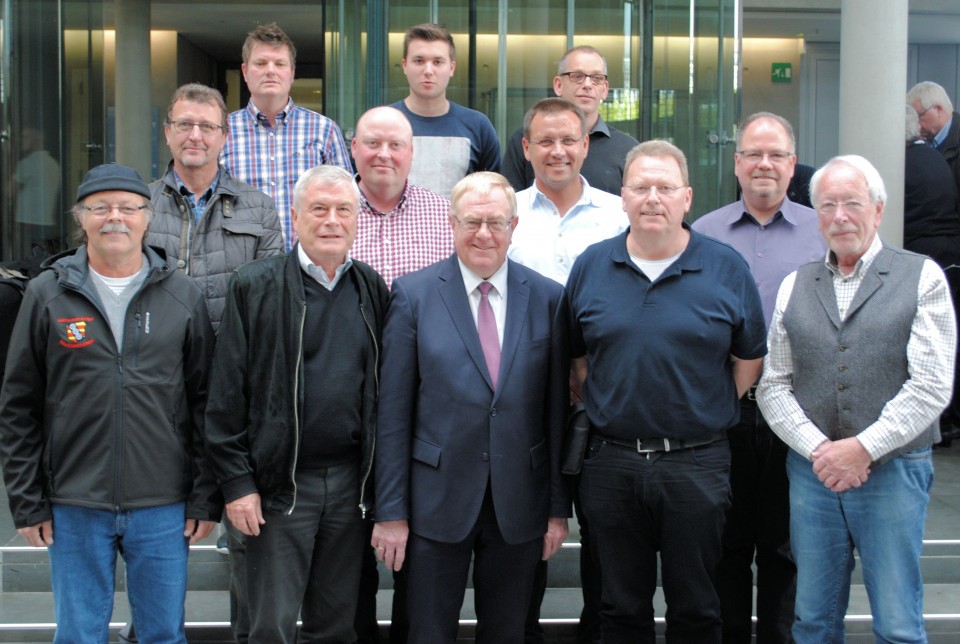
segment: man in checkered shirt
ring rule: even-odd
[[[289,94],[294,78],[296,52],[293,42],[275,23],[259,26],[247,36],[242,52],[242,74],[252,97],[246,107],[229,115],[230,134],[223,149],[222,162],[234,177],[273,197],[282,226],[285,251],[290,251],[297,240],[290,217],[293,187],[302,173],[313,167],[325,164],[338,166],[352,173],[347,150],[339,128],[334,121],[308,109],[295,105]]]
[[[362,196],[358,213],[357,234],[350,256],[370,265],[377,270],[389,286],[399,277],[449,257],[454,251],[448,199],[408,181],[413,158],[413,135],[411,126],[404,114],[395,108],[387,106],[369,109],[358,121],[351,149],[358,173],[358,181]]]
[[[798,644],[843,641],[855,547],[858,551],[878,641],[926,642],[922,610],[923,587],[919,560],[933,471],[931,446],[939,437],[938,417],[951,398],[956,346],[956,325],[947,282],[941,269],[931,259],[883,244],[877,235],[887,196],[878,171],[863,157],[852,155],[833,158],[811,178],[811,197],[829,250],[825,260],[807,264],[785,278],[779,290],[768,340],[769,351],[757,394],[759,406],[770,427],[791,449],[787,458],[791,523],[791,544],[798,571],[793,637]]]

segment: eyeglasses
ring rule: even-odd
[[[656,185],[649,186],[642,185],[638,186],[623,186],[627,189],[631,191],[636,195],[642,197],[648,197],[650,193],[654,188],[659,196],[671,197],[679,191],[687,187],[688,186],[678,186]]]
[[[782,151],[764,152],[757,150],[741,150],[736,152],[746,161],[752,164],[760,163],[766,156],[771,163],[779,165],[787,163],[794,155],[790,152]]]
[[[559,142],[564,147],[572,147],[583,140],[582,136],[578,138],[569,137],[557,138],[545,138],[537,141],[531,140],[527,141],[532,145],[536,145],[545,150],[550,150]]]
[[[844,211],[854,214],[859,214],[864,211],[865,205],[857,201],[849,200],[851,201],[835,202],[825,202],[817,206],[816,210],[827,215],[834,215],[837,211],[838,207],[842,206]]]
[[[484,224],[491,234],[500,234],[506,231],[513,219],[497,219],[491,220],[471,218],[460,219],[459,217],[455,217],[458,224],[464,231],[471,233],[475,233],[479,231]]]
[[[921,117],[936,106],[937,105],[931,105],[931,106],[918,113],[918,118]]]
[[[84,205],[80,205],[81,209],[86,211],[97,217],[107,217],[115,208],[122,216],[131,217],[135,215],[140,211],[148,208],[147,204],[139,206],[135,206],[131,204],[118,204],[110,205],[105,203],[101,203],[90,206]]]
[[[608,75],[604,74],[585,74],[581,72],[564,72],[557,75],[561,76],[565,76],[573,83],[578,85],[584,83],[585,79],[589,78],[594,85],[600,85],[604,83],[608,80]]]
[[[216,133],[220,130],[224,129],[222,125],[206,122],[199,123],[183,120],[174,120],[176,121],[167,120],[167,124],[171,126],[175,130],[180,133],[185,134],[192,132],[194,127],[198,127],[203,135],[211,135]]]

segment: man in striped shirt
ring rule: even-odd
[[[222,162],[234,177],[273,197],[282,226],[285,250],[289,251],[296,241],[290,216],[293,187],[303,172],[318,165],[334,165],[352,171],[346,146],[336,123],[320,114],[295,105],[289,94],[294,78],[296,52],[293,42],[275,23],[259,26],[247,36],[242,52],[242,71],[252,98],[246,107],[229,115],[230,134],[223,151]]]

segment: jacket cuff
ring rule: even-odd
[[[224,503],[228,503],[244,496],[258,492],[254,478],[252,474],[246,474],[221,484],[221,489],[223,493]]]

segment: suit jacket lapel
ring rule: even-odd
[[[478,332],[469,303],[458,261],[455,254],[448,263],[447,269],[440,276],[441,282],[438,290],[446,308],[468,353],[490,388],[493,389],[492,383],[480,343]]]
[[[516,355],[523,327],[526,320],[529,301],[529,287],[526,283],[526,276],[521,274],[522,269],[518,268],[518,264],[511,262],[508,269],[507,280],[507,307],[503,341],[502,343],[500,373],[498,379],[498,393],[509,374]]]

